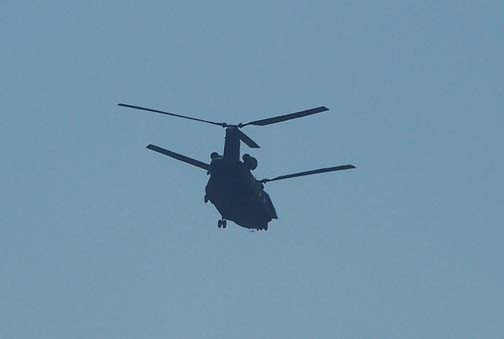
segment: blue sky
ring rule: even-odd
[[[502,36],[502,3],[498,1],[262,1],[106,1],[5,1],[0,2],[0,96],[2,103],[0,193],[0,338],[502,338],[503,274],[502,270],[503,170],[504,46]],[[212,151],[222,151],[224,132],[219,128],[117,107],[119,101],[220,121],[242,122],[323,105],[332,109],[320,115],[265,127],[249,127],[246,132],[263,147],[250,152],[259,159],[258,178],[353,162],[356,170],[277,182],[266,185],[280,215],[267,232],[250,232],[232,225],[224,231],[217,228],[218,212],[203,203],[205,172],[143,149],[150,142],[207,162]]]

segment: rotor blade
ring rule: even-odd
[[[150,144],[145,148],[147,148],[151,150],[168,156],[178,160],[189,164],[203,169],[208,170],[210,166],[209,165],[205,163],[188,157],[168,150],[155,145]]]
[[[303,176],[311,175],[334,171],[352,169],[356,167],[352,165],[343,165],[341,166],[331,167],[301,172],[285,175],[280,176],[270,179],[262,179],[261,182],[264,183],[291,178]]]
[[[260,148],[260,146],[256,143],[249,137],[244,133],[242,131],[238,130],[238,134],[240,138],[240,140],[244,142],[245,144],[251,148]]]
[[[293,119],[299,118],[310,115],[323,112],[328,110],[328,108],[324,106],[318,107],[302,111],[284,115],[254,121],[239,125],[239,127],[243,127],[249,125],[263,126],[268,125]]]
[[[202,122],[206,123],[223,127],[227,127],[227,124],[225,123],[216,122],[187,116],[167,112],[143,107],[126,104],[119,103],[118,106],[119,106],[136,109],[153,112],[168,115],[186,119]]]

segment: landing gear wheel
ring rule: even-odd
[[[218,228],[226,228],[227,225],[226,220],[222,219],[220,220],[218,220]]]

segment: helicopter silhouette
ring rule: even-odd
[[[264,184],[275,181],[304,176],[356,168],[349,164],[340,166],[330,167],[300,172],[278,176],[270,179],[266,178],[258,181],[251,172],[257,168],[258,163],[256,159],[248,154],[244,154],[240,161],[240,146],[242,142],[252,149],[261,147],[240,129],[247,126],[264,126],[299,118],[327,111],[328,107],[322,106],[284,115],[242,123],[235,125],[222,122],[211,121],[149,108],[120,103],[119,106],[152,112],[219,126],[226,129],[224,151],[222,155],[212,151],[210,156],[211,160],[210,164],[200,161],[155,145],[149,144],[146,148],[199,168],[205,170],[210,177],[205,188],[204,203],[210,201],[216,208],[222,217],[218,222],[218,228],[226,228],[228,219],[240,226],[252,230],[267,230],[269,222],[273,219],[279,219],[270,197],[264,189]]]

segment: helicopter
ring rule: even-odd
[[[120,103],[117,106],[152,112],[218,126],[225,128],[225,141],[223,155],[213,151],[210,156],[212,162],[206,163],[152,144],[146,145],[147,149],[170,157],[206,171],[210,178],[205,188],[204,203],[211,202],[221,215],[217,227],[225,229],[229,220],[242,227],[252,230],[268,230],[268,223],[274,219],[278,219],[277,213],[270,197],[264,189],[264,184],[271,182],[292,178],[329,172],[352,169],[356,167],[350,164],[324,168],[294,173],[258,180],[252,173],[258,166],[257,158],[245,153],[240,161],[240,147],[242,142],[250,148],[259,148],[261,147],[240,129],[247,126],[265,126],[320,113],[327,111],[328,107],[322,106],[288,114],[237,124],[230,124],[223,122],[217,122],[140,106]]]

